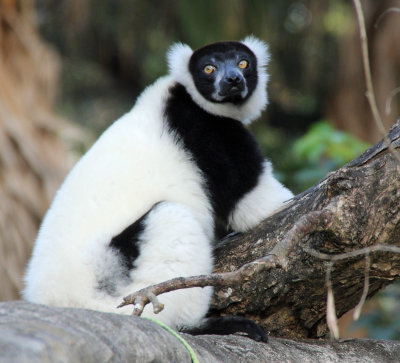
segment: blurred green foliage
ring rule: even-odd
[[[280,160],[279,171],[275,171],[276,176],[295,192],[300,192],[312,186],[328,173],[339,168],[361,154],[370,145],[359,140],[353,136],[345,132],[335,129],[328,121],[324,120],[313,124],[305,134],[301,135],[286,135],[282,130],[276,129],[261,130],[263,125],[254,126],[254,130],[257,135],[258,140],[265,154],[274,159]]]
[[[339,168],[362,153],[369,145],[359,140],[353,136],[343,131],[335,130],[329,122],[325,121],[319,121],[311,126],[307,133],[295,141],[293,145],[293,153],[295,157],[300,164],[299,169],[294,177],[296,184],[301,186],[301,189],[308,188],[322,178],[329,172]]]
[[[324,163],[325,160],[329,160],[334,163],[334,168],[339,167],[364,151],[368,145],[347,133],[336,130],[326,121],[321,121],[312,125],[312,126],[307,133],[296,141],[294,145],[294,150],[295,154],[311,163]]]

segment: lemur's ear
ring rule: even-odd
[[[257,59],[258,65],[258,67],[264,67],[268,64],[270,57],[267,44],[262,41],[259,39],[251,35],[252,36],[247,36],[244,40],[240,41],[247,46],[255,55]]]
[[[190,58],[194,51],[187,45],[182,43],[174,43],[169,49],[167,55],[167,61],[170,73],[174,75],[179,77],[179,75],[187,74],[189,71],[188,67]]]

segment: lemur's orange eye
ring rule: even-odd
[[[215,70],[217,68],[212,65],[208,65],[204,67],[203,71],[207,74],[208,74],[208,75],[213,73]]]
[[[246,60],[242,60],[238,63],[238,67],[242,69],[246,69],[248,66],[248,62]]]

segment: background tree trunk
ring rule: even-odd
[[[360,38],[357,22],[354,20],[352,28],[341,40],[339,44],[339,53],[333,92],[327,100],[327,109],[326,116],[339,128],[359,137],[363,140],[374,144],[382,137],[373,119],[365,94],[366,88],[362,64]],[[399,95],[392,92],[399,86],[398,82],[400,75],[400,43],[398,37],[400,33],[400,12],[385,12],[390,8],[399,8],[400,1],[396,0],[386,1],[363,1],[363,7],[365,14],[372,76],[379,110],[387,129],[394,123],[399,114]],[[391,109],[386,109],[388,104]]]
[[[60,130],[68,131],[72,128],[67,126],[51,112],[57,89],[57,77],[60,63],[56,54],[40,40],[33,22],[34,9],[32,1],[0,0],[0,217],[0,300],[17,299],[22,286],[22,275],[36,235],[39,224],[56,190],[66,173],[69,167],[65,144],[59,137]]]

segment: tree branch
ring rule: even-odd
[[[178,339],[158,325],[146,319],[74,308],[57,308],[23,302],[0,303],[0,361],[9,362],[132,362],[190,362],[190,354]],[[362,361],[379,362],[396,362],[400,354],[400,342],[385,340],[347,340],[332,343],[325,340],[317,340],[299,341],[275,338],[270,338],[268,344],[256,342],[246,337],[234,335],[228,336],[193,336],[182,334],[202,363],[227,362],[299,362],[320,361],[325,363]]]
[[[313,187],[297,196],[286,208],[272,216],[248,233],[222,241],[215,249],[217,272],[232,271],[254,259],[273,253],[280,257],[289,251],[289,262],[285,269],[278,268],[259,274],[252,280],[228,291],[222,288],[216,288],[212,305],[212,313],[216,315],[222,314],[244,315],[264,326],[272,335],[303,338],[324,336],[327,332],[326,319],[326,288],[325,284],[326,260],[335,262],[331,277],[335,293],[335,304],[338,317],[358,305],[364,290],[365,265],[363,256],[369,252],[371,259],[368,298],[400,276],[400,254],[382,252],[387,251],[397,252],[400,246],[400,166],[385,142],[381,141],[344,167],[330,174]],[[396,122],[387,136],[394,148],[400,148],[400,122]]]
[[[282,265],[277,256],[269,255],[251,262],[232,272],[222,273],[215,273],[208,275],[175,278],[161,283],[147,287],[127,296],[123,298],[123,302],[117,307],[119,308],[130,304],[134,305],[133,315],[140,316],[144,308],[148,303],[152,302],[154,314],[160,312],[165,306],[160,303],[156,297],[160,294],[180,289],[196,287],[216,286],[221,288],[224,287],[232,287],[251,278],[257,273],[268,270],[277,266]]]

